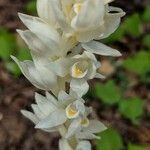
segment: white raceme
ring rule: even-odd
[[[100,40],[106,38],[114,32],[118,28],[121,19],[125,14],[122,9],[110,6],[108,4],[114,0],[37,0],[37,7],[38,17],[31,16],[19,13],[19,17],[27,28],[25,31],[17,30],[17,31],[30,49],[32,60],[21,61],[13,56],[10,57],[17,63],[25,77],[36,87],[45,91],[47,96],[43,96],[37,93],[35,95],[36,104],[31,105],[33,112],[23,110],[21,111],[24,116],[28,118],[35,124],[35,128],[41,129],[47,132],[54,132],[56,131],[60,133],[61,137],[59,141],[59,150],[92,150],[92,146],[88,140],[97,139],[101,138],[95,134],[106,130],[106,126],[98,120],[93,119],[89,119],[92,110],[91,108],[86,106],[82,96],[88,92],[89,88],[88,81],[95,78],[106,78],[97,71],[101,67],[101,63],[96,58],[95,54],[106,56],[113,56],[117,57],[122,55],[118,50],[109,47],[101,43]]]

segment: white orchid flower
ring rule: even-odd
[[[97,70],[100,66],[100,64],[96,59],[96,58],[92,53],[85,51],[84,51],[82,55],[76,55],[72,57],[69,57],[61,58],[53,62],[49,63],[48,67],[54,72],[58,75],[58,76],[67,78],[70,82],[70,86],[73,91],[77,93],[80,97],[86,93],[88,91],[89,87],[87,80],[89,80],[95,78],[104,78],[104,76],[98,73]]]
[[[76,97],[71,96],[73,95],[68,95],[66,92],[62,91],[60,91],[58,96],[58,100],[53,96],[47,92],[45,97],[41,95],[36,93],[35,97],[36,101],[37,104],[33,104],[32,107],[34,113],[27,111],[23,110],[21,111],[23,115],[30,119],[35,125],[35,129],[36,128],[42,129],[49,132],[54,131],[54,129],[58,129],[58,126],[62,125],[68,120],[74,119],[84,114],[85,110],[84,102],[83,99]]]
[[[116,30],[120,23],[120,18],[126,14],[120,8],[110,7],[107,5],[113,0],[79,0],[43,0],[37,0],[37,5],[38,15],[47,22],[51,24],[56,28],[60,28],[65,32],[67,36],[75,36],[78,42],[88,42],[94,39],[100,38],[105,38]],[[117,13],[110,13],[114,11]]]
[[[86,108],[86,112],[85,110],[84,116],[80,116],[72,121],[69,126],[68,129],[68,130],[65,137],[68,139],[69,138],[70,138],[75,135],[76,139],[79,140],[85,140],[98,139],[101,137],[94,135],[97,133],[99,133],[107,129],[105,125],[99,121],[97,120],[90,120],[86,117],[92,112],[92,109],[90,108]]]
[[[48,69],[42,65],[42,64],[41,62],[40,66],[36,66],[38,65],[32,61],[28,60],[24,61],[20,61],[16,58],[13,56],[11,56],[11,57],[18,65],[25,77],[36,87],[40,89],[48,91],[51,90],[54,92],[58,87],[58,84],[56,75]]]
[[[56,56],[58,57],[65,56],[67,52],[76,46],[77,42],[74,37],[68,37],[64,36],[63,32],[62,32],[59,30],[57,30],[48,24],[40,18],[32,16],[31,16],[25,14],[19,13],[19,17],[25,25],[32,33],[32,36],[31,33],[23,33],[18,32],[25,41],[31,48],[32,49],[34,45],[34,49],[35,48],[35,44],[37,44],[37,39],[35,39],[35,35],[38,38],[40,43],[42,42],[45,46],[44,48],[48,48],[47,50],[45,49],[42,51],[49,51],[49,55],[51,52],[51,56],[50,54],[49,59],[52,57]],[[35,42],[33,43],[28,39],[28,38],[29,37],[33,39],[31,40]],[[37,47],[39,50],[38,46]]]
[[[91,150],[92,149],[91,146],[90,142],[88,141],[83,140],[83,141],[78,142],[78,143],[75,149],[72,148],[66,139],[60,139],[59,142],[59,150]]]
[[[28,28],[30,30],[21,31],[23,30],[17,30],[20,35],[22,38],[26,43],[31,51],[30,50],[33,59],[33,63],[32,61],[28,61],[20,62],[17,58],[13,57],[12,57],[19,66],[23,73],[30,82],[39,89],[56,91],[57,90],[62,90],[64,85],[60,83],[60,79],[58,79],[52,71],[45,66],[51,61],[53,61],[63,56],[67,55],[67,52],[74,47],[76,43],[74,39],[72,38],[67,38],[65,37],[56,30],[51,27],[46,23],[39,18],[26,15],[22,14],[19,14],[19,16],[23,22]]]

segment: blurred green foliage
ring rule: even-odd
[[[122,25],[125,33],[133,36],[136,37],[140,36],[142,32],[142,26],[139,14],[135,13],[137,14],[134,14],[127,18],[126,19]]]
[[[94,92],[95,97],[100,98],[104,103],[112,105],[113,104],[119,103],[117,102],[119,101],[121,97],[121,93],[120,89],[116,86],[113,80],[111,80],[106,83],[107,84],[97,83],[95,86],[95,91],[94,89],[95,94]]]
[[[11,54],[13,54],[13,53],[16,48],[16,40],[14,35],[9,33],[6,29],[2,28],[0,28],[0,58],[5,61],[9,59]]]
[[[0,46],[1,44],[0,49],[0,59],[3,60],[4,64],[8,71],[12,73],[15,77],[19,77],[21,75],[21,71],[20,70],[16,64],[16,63],[11,60],[10,55],[15,55],[18,59],[22,60],[27,59],[31,59],[31,56],[27,48],[26,49],[24,45],[19,46],[21,45],[18,44],[17,36],[16,35],[11,33],[7,31],[8,30],[4,28],[0,28]]]
[[[150,51],[147,51],[141,50],[132,57],[130,57],[125,60],[124,59],[123,65],[126,69],[132,72],[134,72],[140,75],[146,74],[146,73],[150,72]]]
[[[105,104],[111,105],[116,104],[120,113],[126,118],[130,120],[133,124],[138,124],[138,122],[140,118],[143,114],[144,110],[143,104],[143,100],[137,97],[124,98],[124,97],[121,90],[117,86],[114,81],[110,80],[103,84],[101,83],[97,83],[94,87],[93,93],[92,95]]]
[[[101,139],[99,140],[97,140],[96,145],[97,150],[121,150],[122,146],[123,148],[123,143],[122,138],[116,129],[110,128],[105,131],[101,133],[100,134]]]
[[[144,36],[143,41],[142,40],[143,46],[144,46],[150,49],[150,34],[148,34]]]
[[[36,7],[36,0],[31,0],[26,4],[25,9],[28,13],[29,13],[33,15],[36,15],[37,14]]]
[[[122,115],[126,118],[131,120],[133,122],[131,123],[137,124],[139,123],[139,119],[143,114],[143,100],[137,97],[132,97],[134,98],[130,98],[120,101],[119,106],[119,110]]]
[[[148,22],[146,23],[150,22],[150,5],[146,7],[144,12],[142,16],[143,23],[144,22]]]
[[[150,149],[146,147],[133,144],[129,144],[128,146],[128,150],[148,150]]]

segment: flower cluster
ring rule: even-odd
[[[37,7],[38,17],[31,16],[19,13],[19,17],[28,29],[24,31],[18,29],[17,31],[28,46],[30,50],[33,60],[20,61],[12,55],[12,59],[16,62],[27,79],[36,87],[47,92],[45,97],[37,93],[35,95],[36,104],[32,104],[33,113],[28,111],[22,110],[22,114],[31,120],[35,124],[35,128],[41,129],[47,132],[53,132],[58,131],[62,137],[59,142],[59,150],[91,150],[91,146],[88,140],[99,138],[95,134],[107,129],[100,121],[87,119],[93,109],[85,106],[85,102],[81,97],[86,94],[89,88],[88,81],[94,78],[106,78],[97,71],[101,66],[100,62],[96,59],[95,54],[106,56],[121,56],[120,52],[99,42],[102,39],[107,37],[116,30],[120,23],[121,17],[125,15],[122,9],[109,6],[109,3],[113,0],[37,0]]]

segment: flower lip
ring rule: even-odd
[[[77,110],[76,106],[72,103],[68,105],[66,109],[66,114],[69,119],[71,119],[76,118],[79,114],[79,110]]]
[[[72,66],[71,71],[71,76],[75,78],[81,78],[85,77],[88,72],[88,62],[86,61],[80,61],[78,62],[77,62]]]
[[[75,13],[78,14],[80,12],[82,5],[81,3],[78,3],[74,4],[73,8]]]
[[[89,125],[89,119],[87,118],[82,118],[80,121],[81,126],[86,127],[90,126]]]

